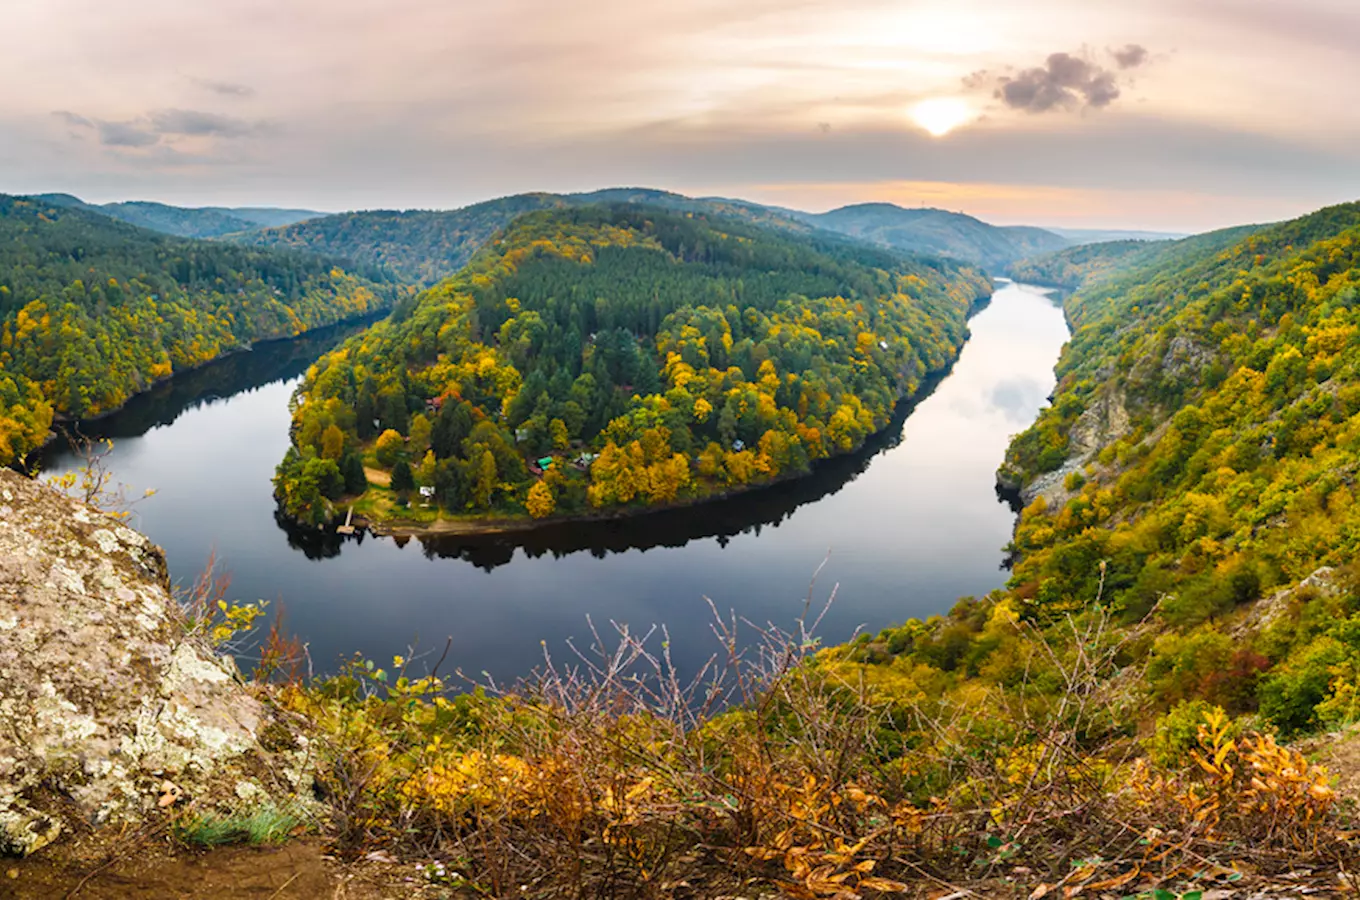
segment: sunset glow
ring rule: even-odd
[[[934,137],[944,136],[973,118],[974,113],[965,101],[955,98],[936,98],[920,102],[911,108],[910,116],[916,123]]]

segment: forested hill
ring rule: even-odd
[[[727,491],[805,470],[817,458],[852,450],[887,422],[895,403],[952,360],[964,337],[967,310],[991,289],[982,275],[949,262],[916,260],[841,240],[789,236],[730,219],[676,214],[633,204],[546,210],[524,215],[456,275],[319,361],[306,380],[295,419],[294,444],[275,481],[286,510],[296,518],[319,523],[331,515],[330,501],[366,490],[364,466],[388,471],[394,492],[372,489],[360,508],[374,514],[419,516],[418,510],[391,508],[417,486],[434,488],[436,503],[452,514],[578,514],[596,508],[662,504]],[[551,456],[541,477],[527,463]]]
[[[1016,260],[1069,246],[1071,241],[1043,229],[1017,226],[1005,227],[994,226],[963,214],[928,208],[907,209],[888,203],[869,203],[843,207],[823,214],[798,214],[801,219],[819,228],[834,231],[883,245],[913,252],[949,257],[982,266],[997,274],[1005,273]]]
[[[1016,260],[1068,245],[1072,242],[1039,228],[995,227],[968,216],[932,209],[904,209],[888,204],[865,204],[818,215],[725,198],[692,198],[670,192],[640,188],[616,188],[581,194],[520,194],[449,211],[368,211],[333,215],[284,227],[239,235],[235,239],[256,245],[291,247],[388,267],[405,279],[430,284],[453,274],[497,231],[523,212],[602,203],[638,203],[679,212],[731,218],[800,235],[822,230],[911,253],[952,258],[1000,273]]]
[[[131,201],[100,204],[90,204],[70,194],[42,194],[32,198],[48,205],[76,208],[162,233],[181,237],[210,238],[267,227],[277,227],[324,215],[316,211],[262,207],[212,207],[188,208],[147,201]]]
[[[1072,296],[1066,305],[1077,330],[1059,365],[1055,403],[1012,445],[1005,477],[1040,495],[1025,511],[1015,537],[1014,591],[1036,617],[1083,609],[1099,596],[1133,620],[1153,610],[1177,634],[1159,641],[1152,654],[1168,674],[1181,666],[1175,690],[1243,711],[1257,709],[1286,732],[1340,719],[1338,692],[1358,689],[1333,677],[1360,664],[1357,596],[1315,597],[1282,613],[1275,627],[1248,641],[1232,623],[1239,606],[1304,579],[1322,566],[1351,566],[1360,548],[1360,507],[1355,498],[1360,465],[1360,204],[1350,204],[1227,240],[1226,247],[1187,242],[1147,263],[1109,275]]]
[[[696,199],[669,192],[642,188],[613,188],[588,193],[570,194],[530,193],[509,196],[453,210],[378,210],[343,213],[279,228],[239,235],[235,239],[252,245],[285,247],[352,259],[362,264],[381,265],[407,280],[429,285],[455,274],[499,230],[524,213],[544,209],[558,209],[602,203],[637,203],[677,211],[729,217],[792,232],[809,233],[813,227],[785,212],[738,200]]]
[[[263,339],[282,337],[389,307],[402,289],[344,271],[321,257],[166,237],[76,208],[51,205],[35,199],[0,195],[0,465],[21,457],[43,441],[54,416],[85,417],[110,411],[155,381]]]
[[[1010,273],[1017,281],[1074,290],[1126,271],[1175,270],[1182,268],[1201,255],[1215,253],[1268,226],[1249,225],[1224,229],[1173,241],[1123,240],[1080,245],[1020,260],[1011,266]]]

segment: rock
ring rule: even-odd
[[[1343,591],[1338,572],[1334,568],[1325,566],[1317,569],[1295,586],[1281,589],[1267,598],[1261,598],[1252,605],[1246,615],[1233,629],[1234,637],[1242,638],[1265,630],[1290,609],[1298,592],[1306,590],[1319,595],[1336,595]]]
[[[0,852],[31,854],[80,821],[90,824],[138,820],[155,810],[166,780],[205,802],[245,780],[267,779],[272,768],[256,738],[270,720],[263,705],[201,638],[189,635],[183,614],[171,594],[167,568],[161,550],[121,522],[8,470],[0,469]]]
[[[1066,479],[1074,472],[1083,473],[1101,450],[1128,435],[1133,430],[1124,392],[1116,389],[1104,393],[1092,402],[1073,424],[1070,430],[1068,456],[1057,470],[1040,474],[1021,487],[1019,474],[1003,466],[997,476],[999,485],[1005,490],[1018,491],[1022,505],[1028,506],[1042,495],[1050,511],[1060,509],[1074,494],[1066,488]]]

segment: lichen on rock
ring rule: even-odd
[[[116,520],[11,471],[0,469],[0,853],[30,854],[73,827],[142,819],[156,810],[159,786],[169,779],[189,798],[210,804],[216,795],[238,803],[237,785],[261,780],[282,766],[260,747],[258,736],[272,722],[265,706],[201,637],[192,635],[172,594],[164,555],[149,540]]]

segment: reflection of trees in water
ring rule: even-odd
[[[137,437],[157,427],[170,425],[183,414],[220,399],[224,399],[277,382],[299,377],[324,353],[341,341],[371,324],[376,316],[316,330],[295,339],[259,343],[252,350],[229,355],[199,368],[182,373],[132,398],[117,412],[101,418],[78,423],[79,432],[93,438],[120,438]],[[59,440],[48,449],[43,461],[48,464],[67,449]]]
[[[934,390],[944,374],[930,380],[911,402],[900,404],[890,424],[854,453],[821,461],[808,476],[737,494],[725,500],[611,519],[569,521],[517,532],[468,536],[432,536],[418,538],[426,558],[462,559],[486,571],[511,563],[518,548],[532,559],[551,554],[555,559],[583,551],[601,559],[610,554],[661,547],[681,547],[694,540],[716,538],[723,547],[732,538],[745,533],[759,534],[766,526],[778,527],[799,508],[836,493],[867,469],[874,457],[897,446],[902,441],[904,424],[912,409]],[[275,520],[286,533],[289,545],[316,560],[339,555],[346,541],[363,542],[363,533],[348,536],[296,526],[280,515]],[[400,547],[407,542],[397,538]]]

